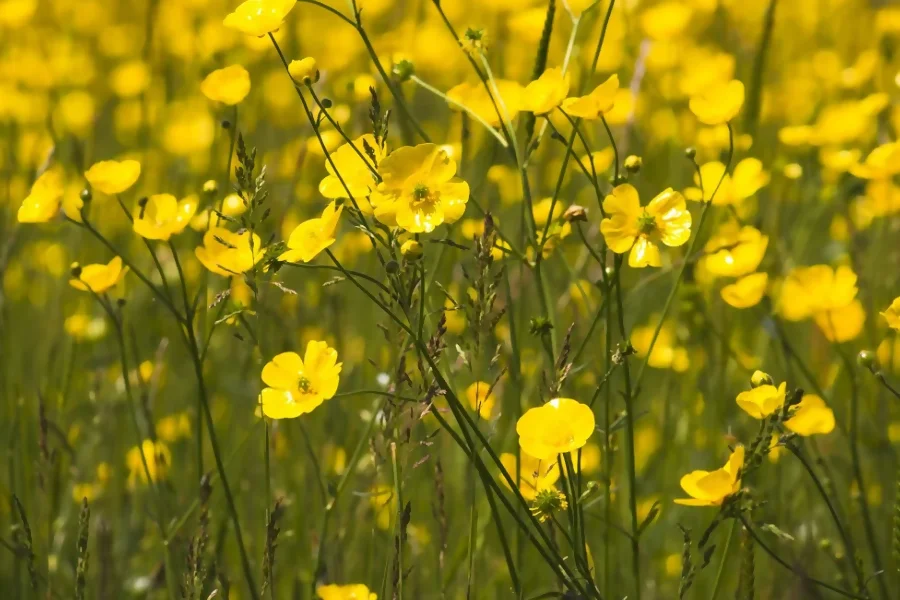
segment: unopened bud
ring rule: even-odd
[[[587,222],[587,209],[579,205],[572,205],[567,208],[562,217],[568,222],[583,221]]]
[[[861,350],[857,356],[857,361],[858,365],[871,371],[874,372],[878,369],[877,357],[872,351],[866,350]]]
[[[409,260],[416,260],[422,256],[424,249],[421,243],[414,239],[410,239],[403,243],[401,247],[401,254]]]
[[[642,164],[642,157],[635,155],[629,155],[624,162],[624,166],[627,171],[633,174],[637,173],[641,170]]]
[[[765,385],[774,385],[774,381],[772,377],[768,374],[757,369],[751,376],[751,387],[756,388]]]

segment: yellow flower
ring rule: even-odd
[[[883,318],[887,321],[889,327],[897,331],[900,331],[900,297],[896,297],[886,310],[880,313]]]
[[[145,439],[139,447],[132,447],[126,454],[126,462],[129,472],[127,483],[133,489],[139,480],[142,484],[148,484],[147,475],[148,471],[152,481],[159,481],[165,479],[172,459],[170,449],[163,443],[158,441],[154,443],[151,439]],[[143,465],[146,460],[146,471]]]
[[[872,150],[864,162],[850,167],[850,172],[857,177],[864,179],[888,179],[900,172],[900,142],[891,142],[879,146]]]
[[[192,435],[192,431],[190,423],[190,419],[187,412],[183,412],[174,414],[161,418],[156,425],[156,431],[160,439],[166,442],[174,442],[182,438],[187,438]]]
[[[375,517],[376,525],[379,529],[386,530],[390,528],[393,515],[397,514],[398,501],[393,489],[391,486],[384,484],[376,484],[369,493],[369,502],[375,513]]]
[[[662,266],[658,246],[660,242],[673,248],[682,245],[690,238],[691,214],[686,208],[684,197],[679,193],[669,188],[660,193],[645,207],[641,207],[637,190],[631,184],[622,184],[614,188],[611,194],[604,199],[603,207],[608,216],[601,223],[601,231],[610,249],[619,254],[630,251],[628,263],[630,267]]]
[[[523,451],[540,460],[554,460],[559,453],[571,451],[583,447],[593,432],[595,421],[590,407],[570,398],[556,398],[539,407],[529,409],[518,421],[516,427],[520,445]]]
[[[262,378],[268,387],[262,389],[261,398],[263,412],[267,417],[275,419],[294,418],[310,412],[327,400],[333,397],[337,391],[342,364],[337,362],[337,352],[323,341],[309,341],[303,359],[295,352],[286,352],[277,355],[263,367]]]
[[[785,421],[785,426],[793,432],[803,436],[831,433],[835,426],[835,419],[833,411],[827,406],[822,398],[814,394],[808,394],[803,396],[800,402],[794,407],[791,418]]]
[[[736,116],[743,105],[745,94],[744,85],[738,80],[733,80],[726,82],[719,82],[690,98],[689,105],[690,109],[701,122],[708,125],[716,125],[728,122]]]
[[[785,401],[786,389],[786,383],[782,382],[777,388],[773,385],[766,384],[758,386],[750,390],[742,392],[737,396],[736,401],[739,406],[752,417],[758,419],[763,419],[782,407]]]
[[[832,311],[845,307],[853,301],[857,293],[857,276],[849,266],[841,266],[835,269],[827,265],[816,265],[808,267],[799,267],[792,270],[782,285],[779,302],[779,311],[786,320],[800,321],[821,312]]]
[[[294,7],[296,0],[246,0],[224,19],[223,24],[227,27],[249,35],[262,36],[279,29],[287,15]]]
[[[686,372],[689,367],[690,363],[687,351],[684,347],[677,345],[676,333],[673,327],[665,323],[660,330],[648,361],[650,367],[662,369],[671,369],[678,373]],[[633,328],[630,339],[638,357],[646,357],[655,332],[655,326],[643,326]]]
[[[768,275],[763,272],[744,276],[735,282],[731,284],[724,286],[721,291],[721,296],[726,303],[735,308],[743,309],[757,305],[761,300],[765,293],[768,281]]]
[[[562,110],[571,116],[589,120],[593,120],[610,111],[614,105],[619,86],[618,75],[614,74],[585,96],[568,98],[562,102]]]
[[[264,250],[260,245],[260,237],[253,233],[251,242],[251,232],[235,233],[220,227],[213,227],[203,236],[203,246],[195,247],[195,254],[199,261],[210,271],[219,275],[229,277],[235,274],[243,273],[252,268],[264,256]]]
[[[128,271],[128,267],[123,268],[121,257],[116,256],[107,264],[90,264],[76,268],[78,275],[69,281],[70,285],[75,288],[84,291],[92,291],[97,294],[103,293],[117,284]]]
[[[706,244],[704,250],[707,255],[704,259],[704,267],[712,274],[720,276],[738,277],[751,273],[758,268],[766,251],[768,243],[768,237],[764,235],[756,228],[749,226],[740,227],[735,221],[729,221],[718,229],[716,233]]]
[[[682,489],[692,498],[686,499],[676,499],[674,503],[690,506],[720,506],[727,497],[739,491],[745,451],[743,446],[737,446],[726,463],[722,468],[712,472],[698,470],[690,473],[681,478],[680,483]]]
[[[387,149],[379,146],[372,134],[366,134],[349,143],[343,145],[330,155],[331,161],[326,160],[325,165],[328,175],[322,179],[319,185],[319,192],[328,199],[346,198],[348,189],[353,198],[358,201],[361,209],[368,212],[369,204],[359,200],[368,197],[376,185],[376,179],[373,172],[384,157]],[[366,146],[372,149],[375,155],[375,164],[371,164],[371,159],[366,150]]]
[[[522,109],[537,115],[549,113],[562,103],[568,93],[570,85],[570,73],[563,73],[561,68],[549,68],[536,80],[527,85],[524,91]]]
[[[22,223],[41,223],[48,222],[57,214],[64,191],[62,172],[60,168],[52,168],[43,172],[37,179],[32,186],[29,194],[23,201],[17,212],[17,222]]]
[[[538,492],[547,489],[552,489],[560,474],[555,459],[541,461],[521,451],[521,464],[518,469],[519,491],[526,500],[532,500]],[[517,470],[516,465],[517,461],[515,453],[502,453],[499,460],[505,470],[510,476],[515,483]],[[509,488],[509,482],[501,475],[500,480]]]
[[[859,300],[854,300],[849,304],[839,308],[817,312],[814,316],[816,324],[828,340],[832,342],[846,342],[854,339],[861,334],[865,323],[866,314]]]
[[[429,233],[443,223],[453,223],[463,215],[469,196],[469,184],[455,176],[457,167],[456,162],[440,147],[434,144],[421,144],[414,147],[403,147],[394,151],[379,164],[378,171],[383,180],[369,198],[375,210],[375,218],[389,226],[398,226],[412,233]]]
[[[108,160],[93,164],[88,171],[84,174],[91,187],[103,193],[111,195],[122,193],[134,185],[141,173],[141,166],[139,162],[134,160],[117,161],[113,160]]]
[[[326,585],[321,585],[316,588],[316,592],[320,600],[377,600],[377,594],[369,591],[368,587],[363,584],[353,584],[345,585],[330,584]]]
[[[522,110],[524,88],[518,82],[500,79],[495,82],[499,97],[498,99],[492,89],[490,93],[480,81],[476,83],[462,83],[448,90],[446,95],[452,101],[449,106],[453,110],[461,110],[459,105],[464,106],[493,127],[499,127],[502,121],[501,117],[511,120]],[[496,99],[497,109],[494,105]]]
[[[473,410],[477,411],[480,417],[486,420],[491,418],[495,401],[494,391],[489,383],[481,381],[476,381],[468,386],[465,392],[466,399]]]
[[[310,219],[303,222],[295,228],[289,237],[287,245],[289,250],[279,256],[278,260],[289,262],[308,262],[312,260],[319,254],[335,242],[335,231],[344,206],[335,209],[335,203],[331,202],[324,210],[321,217]]]
[[[770,174],[763,169],[762,162],[755,158],[746,158],[738,163],[731,174],[726,174],[726,166],[718,161],[712,161],[701,165],[699,174],[695,173],[694,182],[697,187],[690,187],[685,190],[685,196],[690,200],[707,202],[711,200],[716,206],[737,205],[744,200],[753,196],[770,182]],[[701,192],[700,184],[702,180],[703,187]]]
[[[208,99],[228,105],[235,105],[241,102],[249,93],[251,85],[249,73],[242,65],[236,64],[212,72],[203,80],[200,86],[200,90]]]
[[[157,194],[149,197],[143,206],[139,206],[135,214],[133,229],[137,234],[146,239],[167,241],[174,234],[181,233],[193,217],[198,205],[198,199],[194,194],[178,202],[175,197],[169,194]]]
[[[318,72],[316,60],[312,57],[306,57],[299,60],[292,60],[289,65],[288,69],[291,76],[295,81],[307,84],[318,80]]]

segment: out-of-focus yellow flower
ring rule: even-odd
[[[250,269],[262,259],[265,251],[261,246],[259,236],[254,233],[251,240],[251,234],[249,230],[239,233],[235,233],[220,227],[213,227],[203,235],[203,245],[195,248],[195,254],[198,260],[210,271],[219,275],[229,277],[235,274],[243,273]]]
[[[828,407],[820,396],[813,394],[806,394],[794,408],[791,418],[785,421],[785,426],[793,432],[803,436],[831,433],[835,426],[835,419],[833,411]]]
[[[857,276],[849,266],[839,266],[836,270],[827,265],[816,265],[808,267],[800,267],[793,269],[783,283],[778,306],[783,318],[793,321],[799,321],[810,317],[817,313],[839,309],[848,306],[854,299],[858,291],[857,285]]]
[[[537,493],[546,489],[552,489],[560,474],[555,459],[542,461],[529,455],[521,451],[521,464],[518,470],[519,491],[526,500],[533,500]],[[499,459],[505,471],[509,474],[513,481],[516,481],[517,463],[516,455],[512,453],[502,453]],[[509,482],[501,475],[500,480],[509,488]]]
[[[786,389],[786,382],[782,382],[777,388],[773,385],[767,384],[758,386],[738,394],[736,401],[739,406],[752,417],[758,419],[763,419],[782,407],[785,401]]]
[[[665,323],[660,330],[649,358],[648,365],[654,368],[669,369],[679,373],[685,372],[689,367],[690,363],[687,351],[684,347],[677,345],[676,333],[673,327]],[[630,339],[638,357],[646,357],[649,350],[655,331],[655,326],[650,325],[633,328]]]
[[[235,105],[241,102],[249,93],[251,85],[250,76],[247,70],[242,65],[236,64],[212,72],[206,76],[200,85],[200,91],[209,99],[215,102],[220,102],[226,105]]]
[[[278,354],[263,367],[262,378],[268,387],[262,389],[261,398],[263,412],[267,417],[275,419],[294,418],[310,412],[327,400],[333,397],[337,391],[342,364],[337,362],[337,352],[324,341],[309,341],[303,359],[297,353],[289,352]]]
[[[584,166],[588,173],[596,172],[599,176],[612,166],[615,157],[615,153],[611,147],[607,147],[602,150],[593,152],[589,155],[581,157],[580,161]]]
[[[722,468],[712,472],[698,470],[690,473],[681,478],[680,483],[681,487],[692,498],[684,499],[676,499],[674,503],[690,506],[720,506],[727,497],[739,491],[741,482],[741,471],[743,467],[745,451],[743,446],[737,446],[726,463]]]
[[[89,264],[82,267],[76,267],[77,276],[73,277],[69,282],[72,287],[84,291],[92,291],[97,294],[103,293],[116,285],[128,271],[128,267],[123,268],[121,257],[116,256],[107,264]]]
[[[689,23],[693,12],[693,7],[688,3],[673,1],[666,1],[645,9],[640,16],[640,24],[646,35],[653,40],[670,40],[682,34]]]
[[[397,513],[398,501],[391,486],[384,484],[376,484],[369,493],[369,501],[371,506],[375,512],[376,518],[376,526],[382,530],[386,530],[390,528],[393,515]]]
[[[816,324],[829,341],[841,343],[853,340],[861,334],[865,323],[865,310],[859,300],[854,300],[849,304],[839,308],[817,312],[814,316]]]
[[[469,184],[456,176],[457,163],[441,148],[434,144],[421,144],[414,147],[402,147],[389,154],[378,166],[378,172],[383,180],[372,193],[370,200],[375,210],[375,217],[387,226],[398,226],[412,233],[429,233],[443,223],[453,223],[463,215],[469,196]]]
[[[68,316],[64,323],[64,330],[71,336],[77,340],[93,340],[100,339],[106,332],[106,320],[98,317],[92,317],[83,313],[78,313]]]
[[[473,410],[477,411],[480,417],[486,420],[490,419],[492,415],[496,398],[494,394],[495,390],[491,390],[491,384],[481,381],[476,381],[468,386],[465,392],[466,399]]]
[[[660,242],[671,247],[682,246],[690,238],[691,214],[686,208],[684,197],[679,193],[669,188],[660,193],[645,207],[641,207],[637,190],[631,184],[622,184],[614,188],[611,194],[604,199],[603,207],[608,216],[601,223],[601,231],[610,249],[619,254],[630,252],[628,262],[630,267],[662,266],[658,246]]]
[[[151,80],[151,74],[148,66],[143,60],[132,60],[119,65],[114,69],[110,75],[110,86],[117,96],[124,98],[132,98],[141,94],[149,87]]]
[[[690,109],[701,122],[708,125],[717,125],[729,122],[739,113],[744,101],[745,92],[743,83],[738,80],[733,80],[726,82],[718,82],[690,98],[689,105]]]
[[[148,482],[147,475],[149,471],[150,480],[155,482],[166,479],[168,470],[171,465],[172,457],[169,448],[163,443],[159,441],[155,443],[149,439],[145,439],[139,447],[132,447],[126,454],[126,465],[129,471],[127,482],[130,488],[135,488],[138,482],[146,485]],[[146,469],[143,467],[146,460]]]
[[[887,179],[899,173],[900,173],[900,142],[891,142],[879,146],[872,150],[863,163],[857,164],[850,167],[850,172],[857,177],[865,179]]]
[[[886,321],[889,327],[897,331],[900,331],[900,297],[896,297],[886,310],[880,313],[881,315]]]
[[[593,413],[589,407],[573,399],[565,398],[556,398],[539,407],[529,409],[518,421],[516,427],[520,445],[523,451],[540,460],[553,460],[559,453],[572,451],[584,446],[594,430],[595,419]]]
[[[370,591],[366,585],[362,584],[351,584],[345,585],[330,584],[326,585],[321,585],[316,588],[316,593],[320,600],[377,600],[377,594]]]
[[[156,425],[156,431],[159,438],[165,442],[171,443],[183,438],[189,438],[192,434],[192,430],[190,424],[190,419],[186,411],[161,418]]]
[[[571,116],[588,120],[598,119],[614,107],[619,85],[618,75],[614,74],[600,84],[586,96],[567,98],[562,103],[561,109]]]
[[[753,196],[771,180],[768,172],[764,170],[760,160],[753,158],[748,158],[739,162],[735,167],[732,174],[727,174],[725,165],[717,160],[702,164],[699,173],[694,174],[694,182],[697,187],[690,187],[685,190],[685,195],[689,200],[709,202],[711,199],[714,205],[736,205]],[[702,191],[700,187],[702,180]]]
[[[134,216],[133,229],[137,234],[146,239],[167,241],[172,235],[181,233],[188,224],[196,211],[198,203],[196,195],[189,196],[179,201],[173,196],[169,194],[157,194],[149,197],[143,205],[138,207]]]
[[[560,67],[546,69],[538,79],[528,84],[525,88],[523,96],[522,110],[539,115],[551,112],[564,101],[569,91],[570,83],[570,76],[568,72],[564,73]]]
[[[318,70],[316,60],[312,57],[306,57],[299,60],[292,60],[289,64],[289,72],[292,78],[296,81],[305,84],[315,82],[318,78]]]
[[[319,185],[319,192],[328,199],[346,198],[350,194],[359,203],[362,210],[369,212],[369,203],[360,201],[368,197],[376,185],[375,170],[384,158],[388,148],[379,146],[372,134],[366,134],[349,143],[344,144],[331,154],[325,164],[328,175],[322,179]],[[366,147],[371,148],[375,156],[375,164],[367,153]]]
[[[304,221],[294,229],[289,238],[287,244],[289,250],[279,256],[278,260],[289,262],[308,262],[312,260],[319,254],[335,242],[335,231],[344,206],[335,209],[335,202],[330,202],[323,212],[322,216]]]
[[[749,226],[740,227],[735,221],[729,221],[720,227],[707,243],[704,250],[707,255],[703,260],[705,268],[711,273],[719,276],[738,277],[751,273],[758,268],[766,251],[768,243],[768,237],[764,235],[756,228]]]
[[[125,160],[121,161],[107,160],[93,164],[84,174],[92,188],[106,194],[113,195],[121,193],[133,186],[141,174],[141,164],[135,160]]]
[[[249,35],[258,36],[263,36],[280,28],[286,16],[294,7],[296,0],[246,0],[224,19],[223,24],[227,27]]]
[[[24,199],[17,213],[17,220],[21,223],[44,223],[50,221],[57,214],[64,191],[62,170],[55,167],[47,170],[39,176],[31,187],[29,195]]]
[[[724,286],[721,291],[721,296],[724,301],[732,307],[740,309],[749,308],[758,304],[765,294],[768,281],[768,274],[761,272],[743,276],[734,283]]]
[[[489,92],[481,82],[460,84],[447,91],[447,96],[452,110],[461,110],[460,105],[465,107],[492,127],[499,127],[504,119],[512,120],[522,109],[525,88],[517,82],[509,80],[500,79],[495,81],[498,97],[496,92]],[[496,100],[497,108],[493,105]]]

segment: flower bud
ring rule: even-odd
[[[696,148],[692,147],[689,147],[685,149],[685,155],[687,159],[692,161],[695,159],[696,155]]]
[[[568,222],[583,221],[587,222],[587,209],[582,206],[573,204],[567,208],[562,217]]]
[[[757,369],[751,376],[751,387],[756,388],[765,385],[774,385],[774,381],[772,377],[768,374]]]
[[[638,173],[641,169],[642,165],[642,157],[635,155],[629,155],[624,162],[624,166],[626,170],[630,173],[634,174]]]
[[[410,239],[403,243],[401,247],[401,254],[409,260],[416,260],[422,256],[424,250],[422,244],[416,240]]]
[[[319,72],[314,58],[310,57],[306,57],[300,60],[294,60],[289,64],[288,71],[292,78],[296,81],[301,82],[305,85],[311,85],[319,80]]]
[[[91,201],[92,199],[92,193],[90,189],[88,188],[84,188],[80,193],[80,198],[82,201],[86,203]]]
[[[861,350],[857,356],[857,364],[861,367],[865,368],[873,372],[878,369],[878,365],[876,355],[872,351],[866,350]]]
[[[393,65],[392,72],[399,81],[406,81],[415,74],[415,69],[414,65],[410,60],[402,59]]]
[[[400,266],[398,262],[394,260],[389,260],[385,265],[385,270],[390,274],[395,274],[399,272]]]
[[[211,178],[204,183],[202,188],[203,192],[210,195],[215,194],[218,190],[218,185],[216,181]]]
[[[73,262],[70,267],[71,276],[76,279],[80,279],[82,268],[78,262]]]

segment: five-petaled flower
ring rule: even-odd
[[[268,417],[274,419],[294,418],[312,411],[325,401],[333,397],[337,391],[342,364],[337,362],[337,352],[324,341],[309,341],[303,359],[295,352],[285,352],[277,355],[265,365],[262,371],[262,379],[267,386],[261,393],[262,412]]]
[[[558,454],[575,450],[583,446],[594,431],[595,421],[592,410],[588,406],[570,398],[556,398],[539,407],[532,408],[520,417],[516,425],[516,430],[519,437],[519,444],[523,451],[539,460],[555,460]]]
[[[676,499],[674,503],[690,506],[720,506],[727,497],[736,493],[740,490],[741,478],[741,471],[743,467],[745,451],[743,446],[737,446],[723,467],[715,471],[696,470],[682,477],[680,481],[681,488],[692,498],[684,499]]]
[[[287,244],[289,250],[281,254],[277,259],[286,262],[308,262],[312,260],[319,254],[335,242],[335,232],[343,207],[335,208],[335,202],[330,202],[323,212],[322,216],[306,220],[297,226],[290,235]]]

